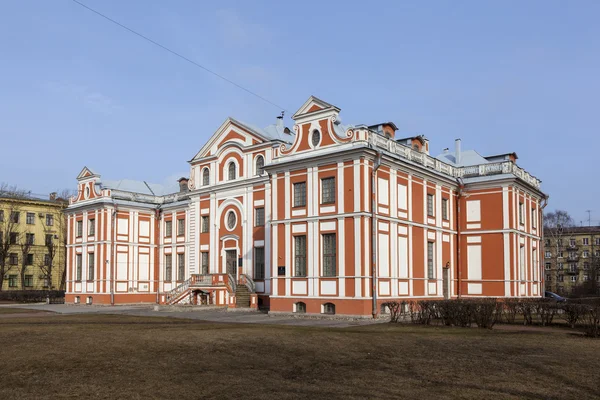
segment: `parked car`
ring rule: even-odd
[[[558,302],[566,302],[567,300],[566,298],[559,295],[555,293],[549,291],[545,291],[545,298],[550,298],[555,300]]]

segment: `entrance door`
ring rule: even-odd
[[[235,278],[237,278],[237,254],[236,250],[226,250],[226,272],[231,275]]]

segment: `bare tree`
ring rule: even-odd
[[[9,265],[9,260],[11,252],[18,241],[19,229],[18,221],[15,217],[19,211],[17,205],[8,202],[8,208],[0,208],[0,291],[2,290],[5,274],[11,269],[11,265]]]
[[[20,245],[21,261],[18,269],[21,285],[21,289],[24,290],[25,288],[25,276],[27,273],[27,267],[34,263],[33,259],[32,248],[34,243],[33,236],[29,236],[31,233],[20,234]],[[31,258],[29,257],[30,253],[32,256]]]
[[[555,284],[550,287],[558,292],[558,284],[561,271],[559,267],[560,261],[563,257],[567,246],[566,240],[571,236],[571,230],[574,226],[574,221],[567,211],[561,210],[557,210],[544,215],[544,235],[547,241],[546,246],[546,251],[550,253],[550,257],[545,258],[552,260],[550,272],[553,276]]]
[[[0,185],[0,197],[11,198],[28,198],[31,193],[23,189],[19,189],[16,185],[10,185],[6,183],[2,182]]]

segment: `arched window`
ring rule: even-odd
[[[302,302],[296,302],[294,306],[294,312],[297,313],[306,313],[306,304]]]
[[[234,162],[230,162],[228,166],[228,180],[232,180],[236,179],[236,166]]]
[[[209,169],[207,168],[206,167],[203,171],[202,181],[202,185],[204,186],[208,186],[210,181],[209,173]]]
[[[320,142],[320,133],[318,130],[314,130],[312,134],[312,135],[311,139],[313,147],[316,147]]]
[[[264,172],[264,157],[260,155],[256,157],[256,174],[258,175],[262,175]]]
[[[335,305],[332,303],[325,303],[323,306],[323,314],[335,314]]]

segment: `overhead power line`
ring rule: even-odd
[[[188,62],[221,79],[242,90],[283,111],[287,111],[285,108],[248,89],[216,72],[204,66],[169,48],[128,27],[77,0],[71,0],[75,3],[107,20],[147,41],[164,50]]]

